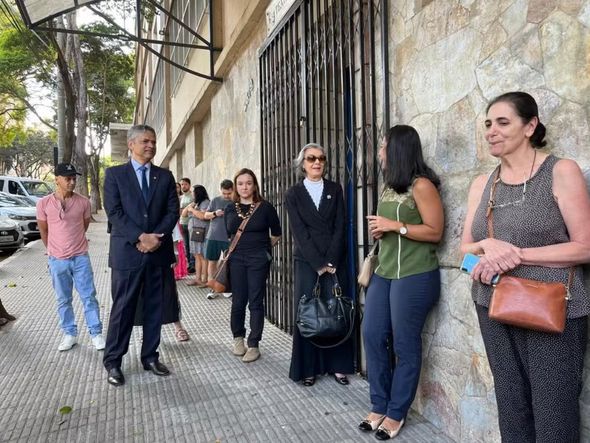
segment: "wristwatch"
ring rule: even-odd
[[[408,231],[406,223],[402,223],[402,225],[399,230],[399,234],[403,236],[407,235]]]

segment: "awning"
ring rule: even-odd
[[[102,0],[18,0],[17,4],[23,20],[28,27],[34,27],[42,23],[72,11],[88,4],[97,3]]]
[[[90,35],[105,38],[133,41],[148,51],[175,67],[189,73],[209,80],[221,82],[222,79],[214,75],[214,52],[220,52],[222,48],[214,47],[211,38],[206,38],[198,33],[164,7],[158,0],[134,0],[136,26],[133,33],[119,24],[100,7],[103,0],[16,0],[20,14],[27,27],[37,31],[59,32]],[[166,38],[166,32],[161,32],[163,39],[154,39],[145,37],[142,32],[142,26],[136,25],[143,20],[141,11],[150,9],[165,17],[166,28],[172,20],[181,28],[190,34],[195,38],[195,43],[176,42],[174,38]],[[53,19],[80,8],[86,8],[117,29],[117,33],[111,34],[61,28],[54,26]],[[163,50],[164,46],[175,47],[181,47],[207,51],[209,56],[209,72],[199,72],[175,62],[165,55]],[[209,35],[213,35],[214,24],[212,6],[212,0],[207,0],[207,6],[209,13]]]

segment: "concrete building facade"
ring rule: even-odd
[[[577,160],[583,169],[590,169],[590,0],[403,0],[358,2],[351,0],[213,0],[175,0],[170,7],[176,15],[204,35],[209,35],[215,47],[213,72],[222,82],[211,81],[179,70],[142,50],[138,50],[136,121],[153,125],[158,133],[157,163],[169,168],[178,179],[185,176],[205,186],[211,195],[217,195],[219,182],[242,167],[252,168],[264,180],[273,161],[267,146],[281,152],[281,143],[268,144],[268,124],[260,112],[268,97],[262,95],[261,81],[264,52],[304,10],[331,11],[346,7],[354,18],[358,8],[367,8],[363,17],[385,15],[385,23],[375,19],[373,29],[353,22],[352,26],[363,31],[352,50],[358,62],[351,75],[352,89],[317,85],[343,98],[352,90],[353,114],[364,112],[362,73],[366,54],[364,43],[374,44],[374,68],[368,74],[375,91],[372,129],[378,135],[351,147],[357,165],[373,161],[379,140],[388,125],[401,123],[413,125],[420,133],[428,162],[441,176],[446,219],[445,237],[439,249],[443,280],[443,294],[424,331],[424,364],[419,392],[413,407],[455,440],[467,442],[499,441],[493,383],[470,295],[470,280],[458,271],[459,244],[469,185],[475,176],[492,170],[497,163],[488,153],[484,135],[485,106],[492,97],[509,90],[526,90],[539,101],[541,121],[547,126],[550,152]],[[378,174],[371,177],[369,198],[359,197],[366,190],[358,173],[347,201],[354,203],[352,240],[358,244],[365,243],[363,216],[372,210],[372,197],[377,191]],[[196,50],[163,48],[170,58],[195,70],[207,71],[210,61],[207,54]],[[582,396],[583,440],[590,441],[590,354],[586,357],[585,387]],[[190,36],[156,16],[149,31],[182,41]],[[346,141],[366,131],[359,118]],[[346,177],[347,160],[343,160],[334,177]],[[340,139],[334,135],[335,143],[327,146],[330,155],[336,155]],[[302,131],[296,138],[302,144],[309,141],[309,132]],[[290,132],[301,123],[299,115],[292,115]],[[280,207],[281,186],[270,195]],[[353,253],[357,262],[366,250],[363,246]],[[286,131],[281,121],[272,128]],[[327,25],[326,41],[334,37]],[[278,290],[289,281],[278,279]],[[292,149],[280,159],[292,158]],[[386,107],[390,115],[387,119],[381,114]],[[280,254],[288,254],[287,246]]]

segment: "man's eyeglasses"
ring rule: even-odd
[[[316,156],[312,155],[309,155],[305,157],[305,160],[309,162],[310,163],[315,163],[318,159],[320,162],[321,163],[325,163],[327,159],[325,155]]]

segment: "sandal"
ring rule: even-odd
[[[175,332],[176,340],[179,342],[187,341],[191,339],[190,338],[188,333],[185,329],[181,328],[182,329],[177,329]]]
[[[315,382],[315,377],[308,377],[303,380],[302,384],[307,387],[313,386]]]

